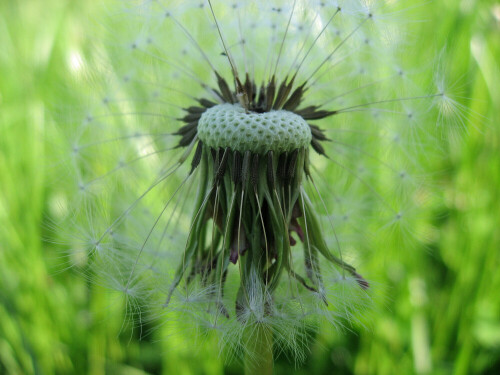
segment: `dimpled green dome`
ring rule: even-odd
[[[213,148],[224,148],[228,147],[234,151],[244,152],[249,151],[254,153],[263,154],[271,150],[280,153],[306,147],[311,143],[311,131],[309,126],[303,118],[291,112],[282,110],[263,113],[246,113],[243,107],[238,104],[221,104],[206,110],[201,117],[198,124],[198,138],[206,145]]]

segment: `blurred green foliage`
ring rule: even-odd
[[[62,94],[68,76],[67,69],[72,49],[83,51],[93,47],[86,27],[102,6],[93,1],[49,0],[1,0],[0,5],[0,373],[15,374],[142,374],[206,374],[239,373],[241,369],[237,363],[224,366],[214,343],[193,343],[189,334],[177,328],[161,328],[142,340],[123,323],[124,304],[73,271],[60,272],[62,247],[44,240],[50,237],[49,211],[59,179],[55,172],[53,155],[59,155],[57,118],[52,109],[70,107]],[[321,330],[310,350],[310,359],[303,367],[296,369],[282,357],[276,362],[276,373],[319,374],[341,373],[372,374],[452,374],[500,373],[500,231],[500,21],[500,3],[482,0],[442,0],[425,5],[421,23],[414,48],[421,49],[422,61],[431,61],[437,47],[447,45],[447,60],[453,77],[460,77],[463,104],[486,119],[482,122],[470,121],[467,132],[443,141],[446,156],[435,169],[440,171],[437,180],[442,199],[431,205],[427,216],[436,230],[424,247],[407,249],[399,243],[390,243],[379,253],[375,253],[366,265],[386,290],[386,304],[373,314],[371,327],[358,333]],[[421,1],[406,1],[411,5]]]

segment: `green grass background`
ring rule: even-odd
[[[169,337],[163,328],[142,341],[122,327],[123,305],[73,271],[57,272],[61,248],[42,239],[48,236],[46,218],[59,177],[51,165],[52,155],[58,154],[58,129],[52,107],[69,105],[61,94],[66,82],[69,51],[75,48],[85,51],[92,44],[85,26],[89,20],[95,18],[100,7],[96,1],[52,0],[0,0],[0,374],[205,374],[240,373],[239,364],[225,365],[218,357],[214,343],[196,344],[183,331]],[[389,267],[391,271],[372,269],[371,274],[385,274],[389,300],[386,306],[373,313],[371,328],[357,333],[326,331],[318,335],[305,366],[296,369],[284,359],[278,359],[275,373],[320,374],[459,374],[500,373],[500,129],[500,3],[484,0],[437,0],[426,5],[425,20],[415,38],[423,60],[433,54],[429,47],[447,44],[449,66],[453,77],[459,77],[463,92],[462,103],[488,119],[484,123],[472,122],[459,141],[448,142],[444,160],[436,168],[444,171],[438,178],[444,201],[434,206],[431,218],[439,233],[427,249],[401,249],[394,243],[384,250],[386,261],[372,267]],[[399,275],[394,282],[394,271]]]

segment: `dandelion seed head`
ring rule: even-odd
[[[412,78],[419,74],[398,63],[408,35],[386,1],[323,1],[187,2],[147,1],[123,11],[124,16],[109,20],[109,40],[95,69],[97,78],[88,83],[89,99],[76,112],[69,126],[68,147],[73,189],[81,191],[75,209],[75,234],[70,247],[82,257],[75,262],[94,270],[96,282],[116,291],[127,301],[130,314],[142,319],[167,320],[176,315],[195,323],[199,331],[215,333],[234,355],[242,350],[247,336],[262,329],[271,332],[278,351],[293,353],[294,360],[304,361],[309,336],[323,321],[340,329],[365,322],[365,313],[372,306],[371,285],[353,265],[379,238],[396,233],[407,243],[416,239],[414,197],[423,182],[418,171],[420,154],[436,148],[431,130],[436,121],[465,110],[450,93],[442,73],[434,76],[436,92],[427,92]]]

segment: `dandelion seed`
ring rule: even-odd
[[[367,222],[377,222],[380,228],[402,226],[404,217],[395,199],[411,195],[416,186],[409,168],[417,163],[415,142],[433,142],[424,118],[438,102],[447,113],[457,108],[442,92],[428,93],[407,86],[412,74],[393,61],[395,37],[388,38],[391,12],[386,2],[265,1],[224,3],[213,1],[176,4],[153,0],[127,11],[132,17],[125,28],[112,22],[113,36],[126,36],[109,49],[112,75],[97,103],[84,111],[71,147],[71,159],[77,167],[76,178],[83,194],[99,183],[109,199],[103,210],[114,219],[96,237],[88,262],[105,267],[101,276],[128,298],[134,310],[142,294],[150,312],[159,306],[184,313],[221,336],[221,342],[236,348],[245,346],[255,364],[263,357],[272,361],[272,341],[277,352],[291,347],[295,360],[301,361],[308,331],[321,318],[336,326],[357,319],[358,308],[368,306],[370,284],[350,262],[367,243]],[[386,181],[395,181],[395,187],[386,187]]]

